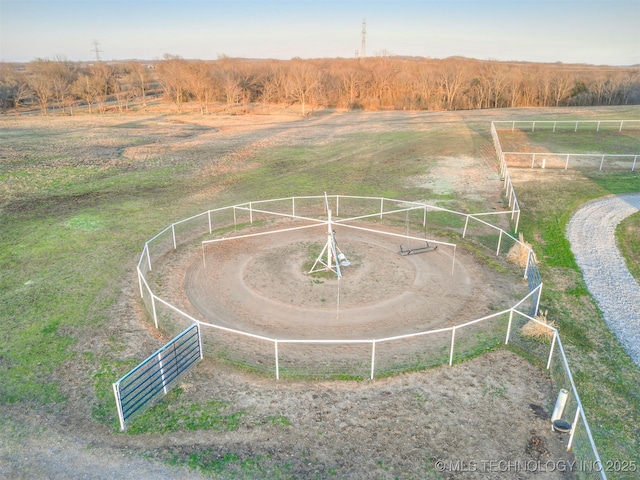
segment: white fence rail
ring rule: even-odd
[[[591,131],[600,132],[605,130],[623,132],[623,127],[626,129],[636,129],[640,128],[640,120],[565,120],[561,121],[555,120],[518,120],[516,121],[493,121],[491,125],[495,125],[497,129],[514,131],[518,130],[534,132],[541,129],[551,130],[552,132],[565,131],[573,131],[574,133],[579,131]]]

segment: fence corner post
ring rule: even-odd
[[[372,340],[372,347],[371,366],[370,379],[373,380],[374,378],[375,364],[376,340],[374,340],[376,339]]]
[[[511,329],[512,328],[513,312],[513,308],[511,308],[510,311],[508,324],[506,336],[505,341],[505,345],[507,345],[509,341]]]
[[[275,360],[276,376],[276,380],[279,380],[280,378],[279,372],[278,347],[278,340],[276,339],[274,343],[275,347]]]
[[[121,401],[120,396],[119,385],[117,382],[112,384],[115,398],[116,400],[117,408],[120,424],[121,431],[125,431],[126,428],[123,414]]]
[[[451,344],[450,351],[449,366],[452,366],[454,350],[455,336],[456,326],[452,327],[452,331]]]

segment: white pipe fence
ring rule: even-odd
[[[608,479],[605,470],[600,458],[579,397],[560,337],[556,329],[551,327],[524,313],[518,312],[524,317],[541,325],[545,328],[552,330],[553,335],[546,368],[551,371],[553,380],[558,390],[565,388],[571,392],[572,400],[569,404],[574,404],[575,408],[567,450],[574,449],[576,456],[587,465],[595,467],[587,472],[581,472],[585,478],[590,474],[595,478]],[[622,131],[625,122],[635,128],[640,127],[640,120],[622,121],[579,121],[571,122],[551,121],[511,122],[491,121],[491,133],[500,167],[501,176],[504,180],[504,187],[509,198],[509,205],[517,205],[517,201],[507,166],[506,155],[514,155],[514,152],[505,153],[502,149],[497,131],[496,125],[511,125],[511,131],[515,131],[517,125],[524,124],[531,124],[531,132],[535,131],[536,125],[552,124],[552,131],[556,133],[558,125],[563,126],[570,123],[574,125],[574,133],[578,130],[580,124],[596,124],[596,133],[604,125],[610,127],[618,125],[618,132]],[[565,169],[567,168],[571,154],[557,154],[545,153],[546,157],[554,155],[566,155]],[[536,264],[531,251],[525,276],[529,277],[529,266],[531,261]],[[554,363],[554,353],[557,349],[561,360]],[[637,155],[633,155],[632,172],[635,168]],[[604,162],[605,155],[601,155],[600,171]],[[541,279],[536,265],[535,270],[541,286]],[[534,166],[536,153],[532,155],[532,167]],[[541,297],[538,293],[537,302]]]
[[[501,173],[503,177],[507,159],[511,159],[512,167],[519,158],[525,159],[518,166],[530,165],[533,169],[537,164],[542,168],[563,168],[567,170],[571,160],[578,166],[592,166],[594,159],[600,171],[605,167],[605,160],[609,160],[608,167],[616,167],[615,163],[627,159],[630,166],[630,171],[635,171],[639,153],[620,154],[604,153],[543,152],[503,152],[498,137],[497,130],[508,130],[512,132],[516,130],[534,132],[542,130],[554,132],[564,131],[583,132],[589,131],[596,132],[603,130],[622,132],[624,127],[628,130],[636,131],[640,129],[640,120],[582,120],[568,121],[534,120],[522,120],[520,121],[492,121],[491,132],[498,158],[501,164]],[[509,181],[505,177],[505,187]]]
[[[513,133],[516,129],[521,131],[528,130],[535,133],[537,125],[540,131],[540,126],[545,127],[550,127],[552,132],[556,132],[560,130],[577,132],[581,126],[587,126],[580,131],[592,131],[599,132],[601,128],[621,132],[623,131],[623,125],[630,129],[638,129],[640,126],[640,120],[518,120],[516,121],[494,121],[491,123],[501,130],[509,130]]]
[[[601,171],[605,165],[605,159],[610,159],[612,163],[621,160],[628,159],[628,163],[631,165],[630,170],[635,171],[637,160],[640,154],[598,154],[574,153],[537,152],[503,152],[504,158],[513,158],[512,166],[519,158],[523,158],[527,161],[522,163],[530,164],[530,168],[535,168],[537,164],[540,168],[559,168],[553,165],[560,165],[561,168],[568,169],[571,158],[576,164],[582,160],[582,164],[588,165],[592,163],[598,164],[598,170]],[[551,160],[555,160],[555,164],[551,164]],[[589,160],[594,158],[595,162]]]

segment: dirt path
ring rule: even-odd
[[[497,351],[463,364],[369,382],[277,382],[252,378],[217,367],[200,365],[182,384],[186,401],[208,398],[227,402],[242,414],[239,429],[229,432],[202,431],[149,436],[122,436],[107,432],[66,430],[63,425],[43,427],[38,419],[22,418],[22,425],[14,421],[4,426],[33,439],[23,444],[19,438],[0,447],[0,474],[8,478],[24,479],[47,478],[127,479],[176,478],[202,478],[195,472],[168,466],[156,461],[176,455],[185,460],[194,452],[209,451],[203,459],[212,462],[234,455],[219,474],[207,478],[252,478],[252,461],[258,463],[261,473],[270,472],[278,478],[444,478],[469,479],[512,478],[564,479],[573,477],[557,470],[573,459],[565,451],[567,436],[551,431],[547,412],[549,399],[553,396],[549,383],[536,368],[517,356],[505,351]],[[14,419],[18,413],[15,408],[10,413]],[[37,438],[48,438],[44,444]]]

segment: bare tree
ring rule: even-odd
[[[188,77],[187,62],[179,56],[165,54],[163,61],[159,62],[157,69],[158,77],[166,96],[175,103],[179,112],[182,112],[182,105],[186,98],[188,87]]]
[[[234,71],[232,70],[226,69],[218,71],[218,76],[223,97],[226,103],[227,109],[230,109],[239,103],[242,96],[242,90]]]
[[[126,64],[125,69],[129,78],[128,82],[135,92],[137,97],[139,97],[142,103],[142,108],[146,110],[147,104],[147,94],[151,80],[151,77],[149,71],[146,66],[139,62],[130,62]]]
[[[200,113],[204,115],[209,113],[209,104],[212,100],[214,95],[214,82],[211,67],[206,63],[202,61],[198,61],[188,65],[188,70],[189,90],[199,104],[200,108]]]
[[[136,96],[138,92],[135,84],[136,78],[129,69],[129,64],[115,66],[115,78],[112,84],[113,94],[116,98],[119,114],[129,110],[129,105]]]
[[[440,72],[439,85],[441,89],[446,110],[453,110],[458,96],[461,90],[463,83],[467,78],[467,73],[464,61],[459,59],[448,59],[444,61],[442,71]]]
[[[246,111],[252,103],[261,102],[267,106],[287,102],[300,104],[304,115],[319,104],[344,108],[445,109],[580,105],[608,105],[640,102],[640,80],[637,67],[601,67],[555,64],[513,63],[456,58],[443,59],[402,58],[389,55],[357,59],[326,59],[304,60],[297,58],[289,61],[234,59],[222,55],[216,62],[187,61],[177,56],[165,55],[164,59],[155,65],[158,80],[167,98],[182,111],[184,101],[198,101],[200,113],[206,114],[215,102],[222,102],[230,110],[241,103]],[[10,106],[37,100],[44,115],[52,105],[71,109],[80,98],[92,109],[96,104],[100,112],[106,111],[107,100],[117,99],[120,112],[128,109],[131,101],[138,98],[145,108],[148,92],[154,80],[153,71],[136,61],[122,65],[99,62],[84,69],[63,59],[55,60],[39,59],[29,63],[20,83],[6,73],[0,74],[0,107],[6,112]]]
[[[73,114],[73,108],[74,98],[71,87],[77,77],[77,72],[74,65],[63,57],[59,57],[49,65],[49,73],[51,81],[52,91],[52,96],[64,112],[64,108],[68,106],[70,114]]]
[[[433,67],[429,64],[419,64],[414,72],[415,78],[415,94],[418,97],[417,102],[418,108],[422,108],[431,110],[435,108],[437,101],[436,97],[437,93],[437,86]]]
[[[109,96],[115,93],[116,83],[115,71],[111,66],[102,62],[91,65],[89,69],[90,77],[88,84],[90,91],[91,91],[96,102],[100,113],[105,113],[107,108],[107,103]]]
[[[52,65],[53,62],[47,59],[40,59],[40,58],[31,62],[27,65],[28,77],[28,84],[40,106],[41,112],[43,115],[47,115],[49,100],[53,94],[53,88],[52,79],[50,74]]]
[[[291,63],[287,78],[287,94],[289,99],[294,102],[300,102],[302,109],[302,115],[306,117],[306,107],[308,102],[316,96],[319,86],[319,71],[314,65],[300,60],[296,60]]]
[[[338,101],[340,102],[340,106],[351,109],[356,108],[363,108],[360,102],[362,92],[365,82],[365,78],[362,70],[352,66],[338,69],[334,74],[338,78],[337,87],[339,90]]]
[[[490,87],[491,96],[490,101],[491,103],[486,106],[496,108],[508,105],[509,101],[507,94],[509,81],[510,83],[511,73],[508,67],[496,62],[491,62],[490,65],[488,78]]]
[[[286,80],[287,76],[285,67],[281,63],[272,63],[268,66],[267,71],[262,75],[263,83],[260,98],[261,101],[268,104],[273,103],[282,103],[286,98]]]
[[[368,92],[366,95],[369,99],[369,105],[374,108],[378,108],[384,106],[392,106],[393,102],[391,93],[393,89],[394,78],[398,70],[398,66],[391,57],[379,57],[370,59],[362,63],[368,67],[370,81],[366,83]]]
[[[521,102],[522,94],[522,88],[523,76],[521,70],[517,69],[513,69],[508,72],[508,78],[505,83],[504,92],[507,107],[514,107],[519,106],[519,102]]]
[[[557,72],[551,79],[551,95],[553,99],[554,106],[558,106],[567,98],[575,84],[575,81],[573,75],[566,73]]]
[[[10,65],[2,63],[0,66],[0,100],[2,107],[2,111],[5,115],[9,108],[13,107],[16,115],[20,114],[20,106],[23,100],[28,98],[30,91],[26,76],[24,73],[16,71],[14,67]]]

